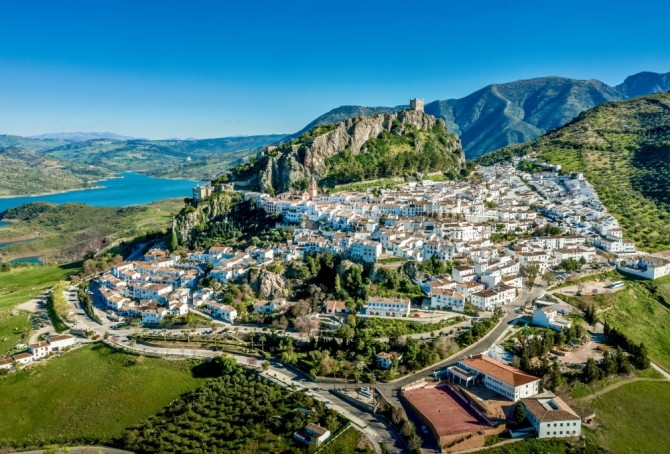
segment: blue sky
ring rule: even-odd
[[[553,75],[586,79],[594,78],[610,84],[620,84],[627,75],[645,71],[670,72],[670,36],[657,19],[670,16],[670,1],[537,0],[467,1],[290,1],[106,1],[25,1],[3,2],[0,26],[0,133],[23,135],[68,131],[109,131],[137,137],[209,137],[294,132],[319,115],[339,105],[395,105],[407,103],[410,97],[424,97],[426,101],[462,97],[491,83]]]

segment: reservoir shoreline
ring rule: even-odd
[[[0,197],[0,213],[14,207],[29,203],[41,201],[59,204],[70,203],[82,203],[92,206],[115,207],[124,207],[140,205],[144,205],[164,199],[190,197],[192,193],[192,188],[203,182],[186,179],[171,179],[155,178],[144,174],[125,172],[119,176],[93,182],[101,186],[94,188],[86,188],[75,190],[62,191],[41,195],[6,197]]]

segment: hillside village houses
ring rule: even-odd
[[[216,246],[206,251],[191,251],[185,259],[158,249],[149,250],[140,261],[125,262],[115,266],[101,278],[101,295],[107,305],[124,316],[139,317],[147,323],[159,323],[167,314],[184,315],[192,307],[200,307],[225,320],[233,321],[236,316],[209,295],[193,293],[206,265],[211,264],[210,275],[224,284],[241,276],[251,267],[262,266],[277,260],[300,260],[308,254],[327,252],[373,264],[384,258],[396,257],[420,262],[432,258],[459,262],[448,275],[431,277],[420,283],[433,308],[463,311],[466,303],[487,311],[514,301],[522,284],[522,267],[537,265],[541,273],[568,259],[590,262],[595,260],[596,248],[633,260],[636,245],[624,239],[619,225],[603,206],[592,189],[581,175],[559,175],[557,167],[547,166],[545,172],[530,174],[518,169],[513,162],[478,168],[479,182],[422,180],[387,189],[320,193],[313,178],[307,191],[292,190],[275,196],[247,191],[243,198],[253,201],[269,213],[282,213],[284,226],[291,224],[292,235],[289,241],[266,248],[252,246],[242,251]],[[495,247],[491,239],[493,234],[531,232],[550,223],[563,229],[564,235],[532,237],[518,240],[508,249]],[[670,258],[658,257],[629,262],[626,266],[642,274],[659,276],[670,272]],[[370,315],[409,316],[409,304],[392,303],[399,307],[391,309],[390,303],[371,299],[361,312]],[[281,310],[283,305],[276,302],[264,302],[253,309],[261,313],[272,313]],[[196,188],[199,197],[204,198],[222,188]],[[540,213],[531,207],[544,206]]]

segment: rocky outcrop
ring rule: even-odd
[[[229,211],[232,199],[235,195],[230,193],[223,192],[217,193],[206,200],[199,203],[197,207],[187,207],[179,214],[173,218],[172,227],[180,241],[184,241],[191,236],[196,227],[210,221],[216,217]]]
[[[349,260],[343,260],[337,267],[337,273],[341,279],[343,278],[347,271],[356,266],[361,266]]]
[[[424,280],[430,277],[430,275],[424,271],[421,270],[419,262],[413,261],[408,261],[402,265],[401,269],[410,279],[415,280]]]
[[[445,122],[421,111],[404,110],[389,114],[377,114],[370,117],[352,117],[338,124],[334,129],[303,144],[286,145],[280,148],[274,156],[269,157],[260,175],[260,188],[267,192],[283,192],[288,190],[295,181],[309,180],[313,175],[318,179],[325,177],[327,172],[326,160],[348,149],[353,154],[360,153],[366,142],[377,137],[384,131],[402,135],[411,126],[419,130],[430,130],[437,124],[441,124],[447,134]],[[460,140],[454,135],[446,146],[453,152],[462,154]],[[417,142],[416,149],[417,153],[423,151]]]
[[[263,268],[252,268],[244,275],[243,280],[249,285],[259,298],[268,300],[280,298],[286,298],[288,295],[288,290],[285,285],[285,280],[281,275],[271,272]]]

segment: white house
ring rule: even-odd
[[[488,311],[492,311],[496,307],[500,306],[499,297],[498,293],[494,292],[494,291],[490,289],[488,290],[484,290],[470,295],[470,301],[472,305],[481,310]]]
[[[155,300],[163,303],[166,302],[166,297],[171,293],[173,289],[172,285],[166,284],[148,283],[141,286],[134,287],[134,293],[133,297],[137,299]]]
[[[346,305],[346,301],[328,300],[324,303],[325,309],[326,314],[347,314],[350,312]]]
[[[527,418],[531,425],[535,428],[538,438],[561,437],[579,437],[581,434],[581,419],[563,400],[558,397],[540,398],[542,397],[531,397],[520,399],[526,411]]]
[[[504,364],[484,354],[480,354],[472,357],[459,360],[457,364],[448,368],[448,374],[454,383],[468,386],[472,384],[481,383],[486,387],[513,401],[538,394],[540,379],[525,373],[513,367]]]
[[[266,301],[262,301],[254,303],[254,312],[258,313],[267,314],[271,314],[276,312],[280,310],[286,303],[286,299],[279,299],[281,300]]]
[[[65,334],[61,335],[57,335],[49,337],[47,341],[49,342],[51,352],[57,351],[61,351],[74,345],[76,339],[73,335],[69,334]]]
[[[311,445],[313,444],[318,445],[326,441],[330,436],[331,432],[325,428],[324,428],[313,423],[310,423],[307,427],[298,431],[294,433],[293,438],[307,445]]]
[[[164,307],[160,307],[156,309],[150,309],[142,311],[142,324],[155,324],[160,323],[164,316],[167,315],[167,311]]]
[[[29,353],[20,353],[12,356],[13,360],[18,362],[23,365],[31,363],[33,360],[33,355]]]
[[[40,358],[46,357],[50,350],[49,343],[45,341],[31,344],[29,350],[32,354],[35,359]]]
[[[13,361],[11,358],[8,358],[0,360],[0,369],[11,370]]]
[[[466,300],[466,296],[452,289],[437,289],[432,291],[431,298],[431,309],[447,309],[458,312],[463,312]]]
[[[361,314],[368,315],[386,316],[395,317],[408,317],[410,312],[410,300],[404,300],[397,298],[384,298],[372,297],[368,299],[367,304],[361,308]]]
[[[362,258],[361,259],[366,262],[376,262],[379,258],[382,252],[382,248],[381,243],[375,241],[367,240],[355,240],[353,244],[351,253],[352,257]]]
[[[670,274],[670,260],[664,256],[657,256],[654,254],[626,260],[626,261],[617,264],[617,269],[626,273],[635,275],[647,279],[653,280]]]
[[[558,310],[556,306],[537,308],[533,313],[532,323],[539,326],[552,329],[557,331],[561,331],[565,328],[569,328],[571,326],[571,322],[563,318],[558,315]]]
[[[210,310],[213,315],[231,323],[233,323],[237,318],[237,313],[235,308],[230,305],[226,305],[214,302],[209,302],[205,305]]]

